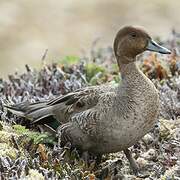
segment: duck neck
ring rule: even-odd
[[[118,63],[119,69],[123,80],[124,79],[125,79],[129,77],[130,75],[131,79],[133,75],[141,73],[140,72],[140,71],[136,64],[134,58],[133,61],[132,59],[130,63],[126,64],[124,63],[120,63],[124,61],[122,61],[118,59]]]
[[[122,61],[118,59],[118,63],[122,79],[122,81],[120,85],[121,86],[122,86],[126,89],[134,89],[134,88],[139,86],[143,84],[144,84],[144,80],[148,79],[145,76],[140,70],[137,66],[135,62],[135,59],[132,59],[130,63],[126,64],[124,63],[120,63],[124,61]]]

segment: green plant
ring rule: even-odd
[[[13,128],[17,134],[24,135],[28,137],[26,138],[32,139],[34,143],[35,144],[44,143],[53,144],[55,140],[55,137],[54,137],[48,133],[47,132],[45,133],[41,133],[33,131],[30,130],[25,128],[25,126],[17,125],[13,125]]]
[[[64,65],[70,65],[77,64],[79,62],[80,58],[76,56],[65,56],[64,58],[60,60],[60,63]]]
[[[105,75],[106,71],[105,68],[100,66],[93,63],[91,64],[87,64],[85,67],[87,81],[90,82],[92,78],[94,78],[97,74],[101,74],[102,77],[104,73]]]

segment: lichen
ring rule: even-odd
[[[29,173],[25,178],[21,177],[21,179],[32,180],[44,180],[45,179],[43,175],[41,174],[43,173],[39,173],[36,169],[31,169],[30,168]]]
[[[13,159],[16,159],[18,156],[18,150],[13,147],[13,146],[8,143],[0,143],[0,157],[4,157],[8,156]]]

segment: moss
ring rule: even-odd
[[[26,126],[18,125],[13,125],[13,129],[14,129],[16,133],[21,134],[27,133],[30,131],[24,127]]]
[[[45,143],[53,144],[55,140],[55,138],[48,133],[43,133],[35,132],[25,128],[24,126],[18,125],[13,125],[13,128],[16,133],[20,135],[24,135],[28,137],[26,138],[32,139],[34,143],[34,144]]]

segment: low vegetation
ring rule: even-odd
[[[64,147],[60,147],[57,142],[57,138],[54,132],[46,132],[43,127],[39,126],[34,127],[30,122],[9,112],[4,108],[3,103],[14,104],[27,101],[34,102],[50,99],[54,97],[68,93],[84,86],[95,85],[110,82],[114,85],[121,80],[113,53],[112,48],[108,47],[99,49],[93,47],[89,57],[85,57],[81,58],[73,56],[68,56],[54,64],[46,65],[44,57],[41,70],[35,70],[26,65],[26,73],[20,74],[17,72],[9,76],[9,80],[0,80],[0,170],[0,179],[99,179],[109,179],[113,178],[126,179],[136,179],[131,170],[124,154],[120,152],[103,156],[103,160],[99,167],[95,167],[95,160],[93,156],[90,164],[87,168],[87,166],[76,149],[71,149],[69,143]],[[166,56],[147,52],[138,57],[138,63],[143,72],[152,80],[159,91],[161,106],[160,114],[156,124],[152,130],[140,141],[131,148],[132,153],[140,167],[142,172],[141,178],[146,180],[159,179],[163,180],[176,179],[180,176],[180,102],[180,35],[173,31],[171,39],[160,43],[173,50],[173,54]],[[50,125],[55,129],[59,126],[59,122]]]

